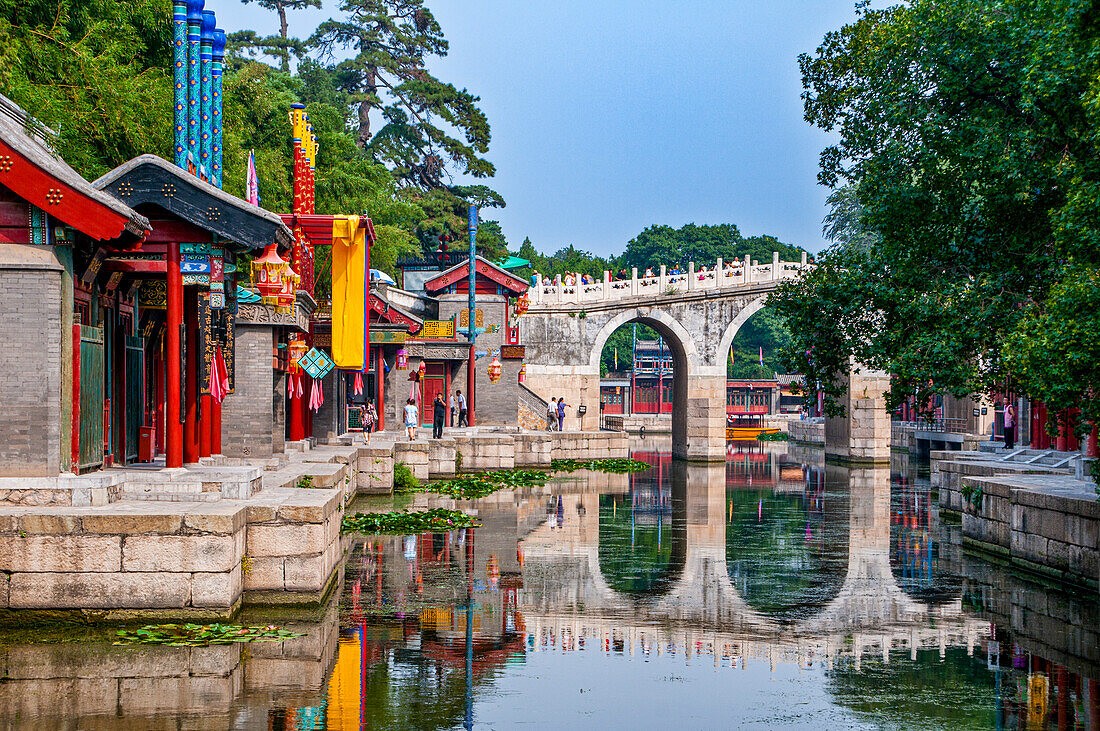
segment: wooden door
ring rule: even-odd
[[[80,348],[77,356],[80,376],[79,387],[79,412],[78,471],[103,464],[104,445],[104,329],[80,324]]]

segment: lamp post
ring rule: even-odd
[[[470,351],[468,364],[467,393],[467,420],[468,426],[474,426],[476,353],[475,349],[476,331],[475,315],[476,303],[476,237],[478,221],[478,210],[476,205],[471,204],[468,209],[469,217],[468,223],[469,235],[468,285],[468,330],[470,342]]]

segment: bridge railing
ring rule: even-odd
[[[658,273],[647,269],[640,277],[637,268],[631,269],[630,279],[613,279],[610,271],[603,271],[602,280],[583,283],[579,274],[558,276],[548,286],[536,272],[537,282],[530,288],[532,304],[557,304],[599,302],[649,295],[673,295],[692,291],[709,290],[796,278],[801,271],[811,266],[804,252],[800,262],[782,262],[778,252],[773,252],[772,262],[763,265],[747,256],[732,262],[726,262],[719,258],[712,267],[705,265],[696,270],[695,262],[690,262],[685,271],[670,273],[666,266],[661,266]]]

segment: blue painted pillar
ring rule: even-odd
[[[173,103],[174,107],[174,162],[179,167],[186,168],[187,139],[188,118],[187,113],[187,64],[188,60],[187,47],[187,0],[175,0],[173,4],[174,41],[173,45],[174,79]]]
[[[200,84],[199,71],[202,13],[205,0],[187,0],[188,38],[188,131],[187,143],[190,165],[198,166],[199,161],[199,105]]]
[[[212,53],[213,39],[216,22],[214,11],[204,10],[202,15],[200,55],[200,123],[199,150],[200,177],[209,181],[212,180],[211,173],[212,155],[211,157],[212,77]]]
[[[211,145],[212,157],[211,182],[218,187],[222,188],[222,73],[226,40],[225,30],[216,29],[214,33],[211,76],[212,86],[212,105],[211,126],[212,140]]]

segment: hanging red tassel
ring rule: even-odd
[[[362,372],[356,372],[353,385],[353,393],[356,395],[361,395],[364,389],[362,377]]]

